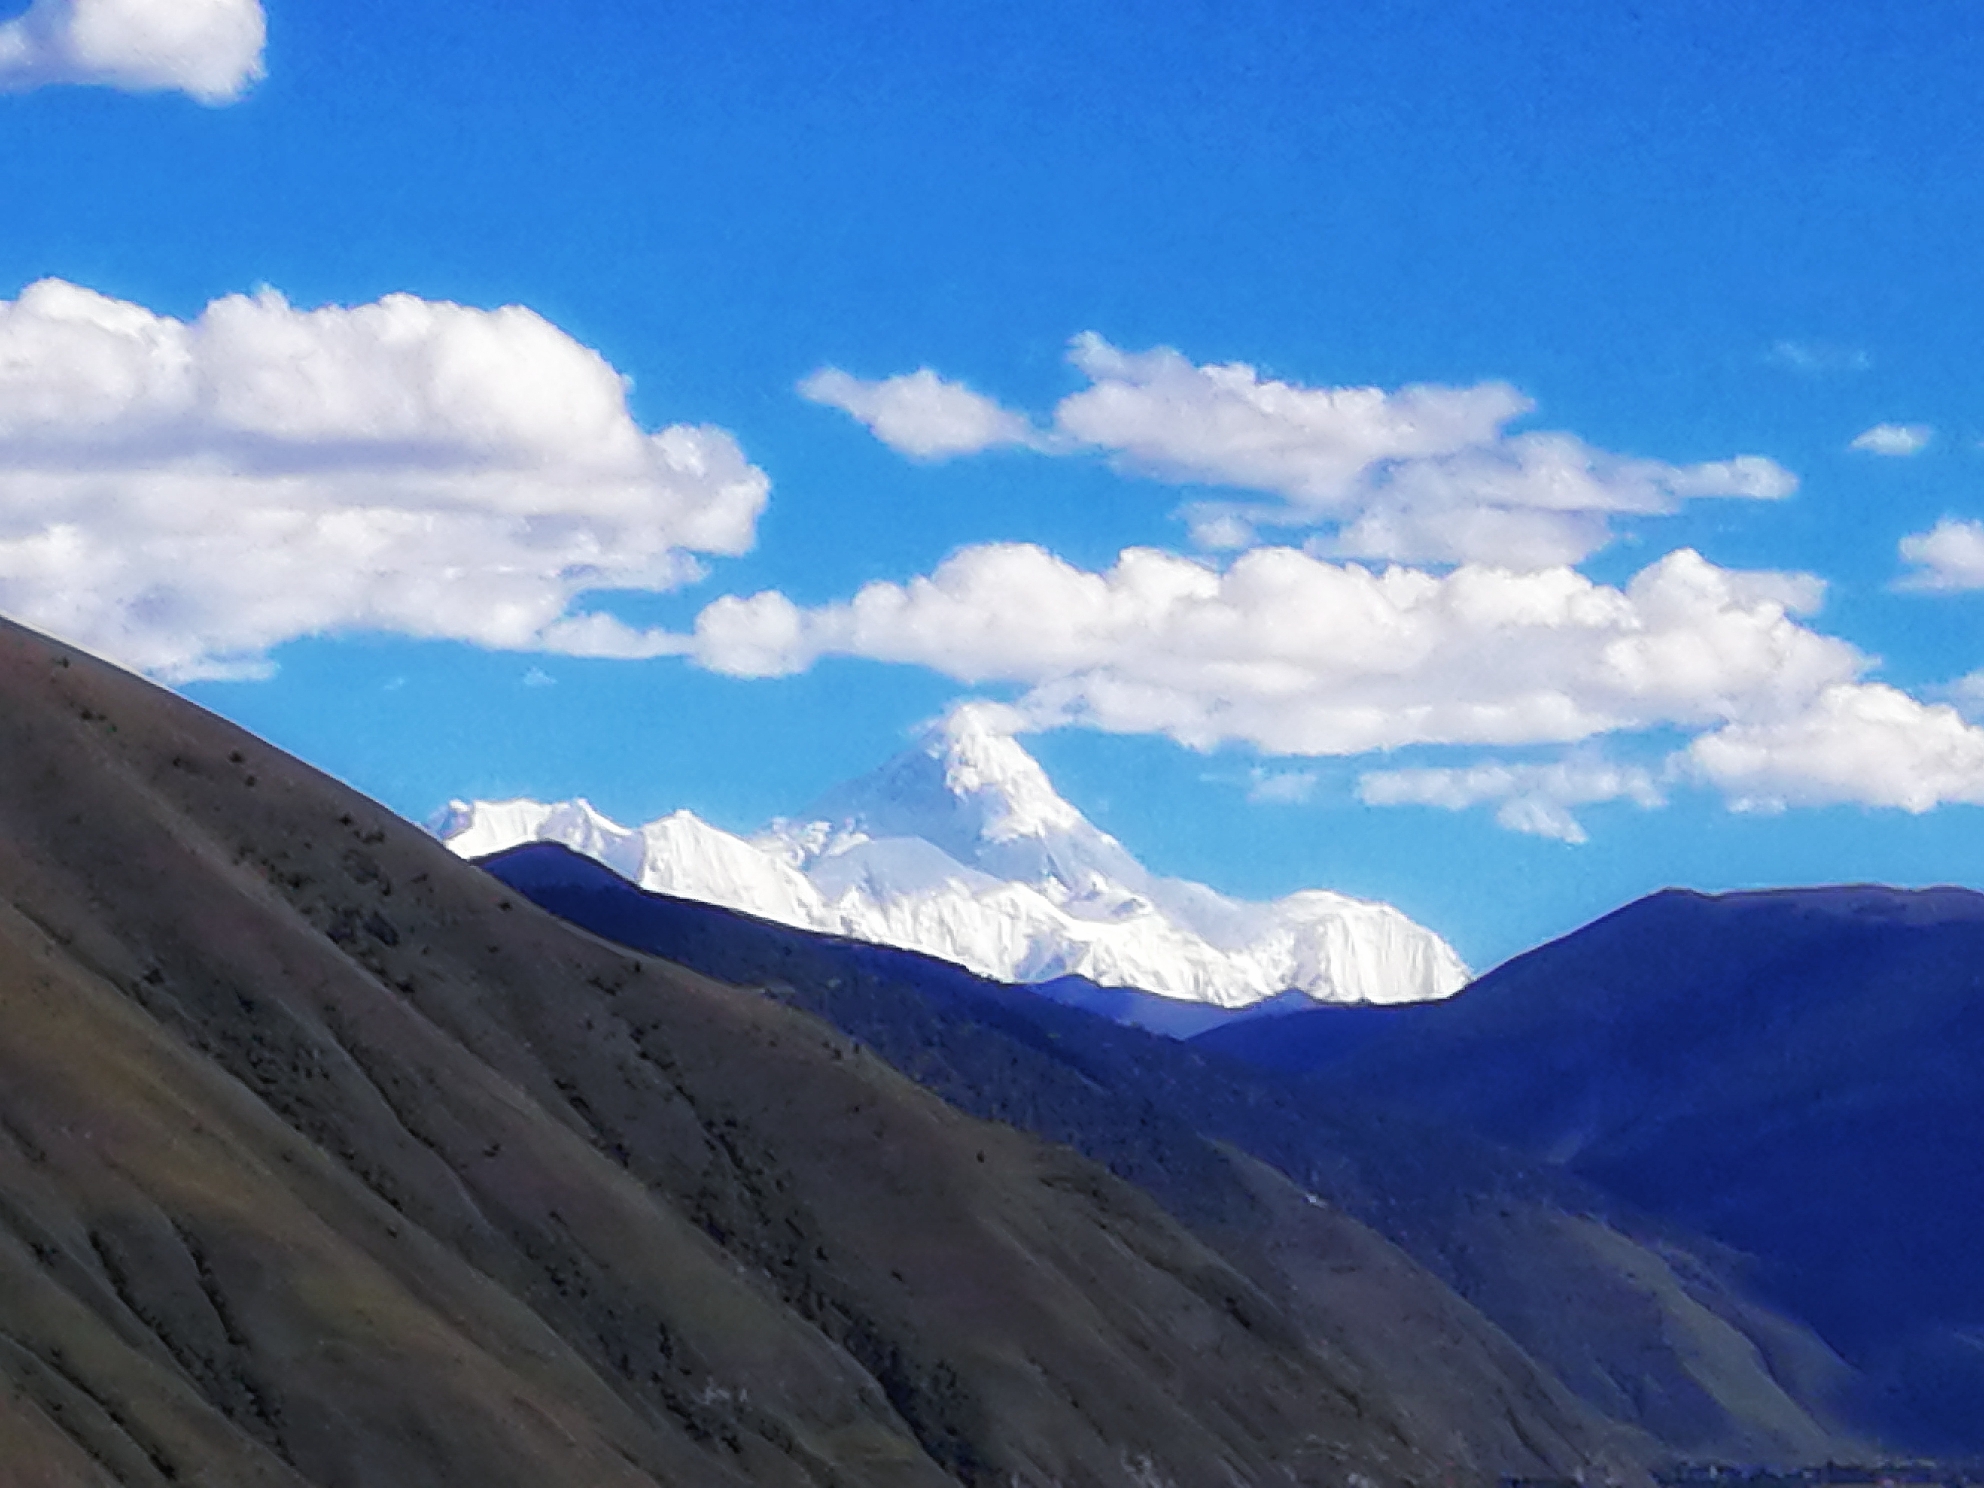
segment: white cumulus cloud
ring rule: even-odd
[[[1933,438],[1933,428],[1923,424],[1900,425],[1884,422],[1868,429],[1850,441],[1849,449],[1889,457],[1906,457],[1914,455],[1926,448]]]
[[[1655,776],[1644,768],[1573,759],[1542,764],[1487,761],[1466,767],[1406,769],[1369,772],[1359,779],[1358,795],[1369,806],[1422,805],[1457,811],[1494,803],[1497,823],[1510,830],[1580,845],[1589,838],[1571,808],[1625,799],[1651,810],[1666,801]]]
[[[1620,799],[1653,809],[1677,781],[1716,788],[1739,810],[1846,802],[1918,812],[1943,804],[1984,804],[1984,732],[1949,704],[1927,703],[1866,677],[1873,659],[1802,621],[1821,603],[1823,586],[1809,575],[1722,570],[1689,549],[1667,554],[1621,586],[1602,585],[1568,567],[1528,572],[1469,565],[1442,572],[1335,562],[1286,546],[1252,548],[1222,565],[1149,549],[1129,549],[1107,570],[1086,570],[1034,545],[996,544],[963,549],[923,578],[867,585],[846,602],[804,608],[776,590],[713,602],[678,644],[702,667],[745,677],[791,675],[830,655],[923,666],[964,683],[1018,688],[1013,716],[1031,729],[1070,725],[1167,736],[1193,749],[1240,743],[1278,757],[1358,756],[1413,745],[1501,748],[1680,733],[1689,741],[1656,768],[1610,763],[1579,750],[1554,763],[1485,761],[1448,768],[1369,770],[1358,789],[1366,805],[1490,806],[1503,827],[1572,843],[1585,840],[1576,808]],[[1315,788],[1311,772],[1261,766],[1248,780],[1252,800],[1297,802]],[[1984,695],[1974,677],[1947,690],[1966,706]]]
[[[1901,557],[1917,568],[1901,580],[1904,588],[1938,592],[1955,592],[1984,588],[1984,522],[1945,518],[1929,531],[1904,537],[1899,546]]]
[[[1055,412],[1058,428],[1084,444],[1109,450],[1140,471],[1174,481],[1229,485],[1273,493],[1324,512],[1342,509],[1371,467],[1394,461],[1433,458],[1496,442],[1505,423],[1533,407],[1528,399],[1507,384],[1490,383],[1468,388],[1414,385],[1389,393],[1374,387],[1310,388],[1264,378],[1246,364],[1199,366],[1169,347],[1138,353],[1123,352],[1092,332],[1075,337],[1069,358],[1093,385],[1063,400]]]
[[[269,649],[299,636],[368,628],[508,648],[644,655],[681,648],[677,641],[572,611],[588,591],[671,588],[699,571],[692,553],[733,554],[750,547],[769,484],[724,431],[703,426],[642,430],[628,413],[623,379],[599,356],[521,306],[488,311],[401,295],[353,308],[295,309],[273,292],[219,299],[187,323],[53,279],[0,304],[0,611],[169,679],[265,671]]]
[[[787,675],[830,653],[921,665],[967,683],[1013,683],[1028,689],[1021,706],[1035,721],[1164,734],[1195,748],[1240,741],[1279,755],[1347,755],[1417,743],[1504,745],[1575,741],[1614,731],[1786,714],[1828,684],[1856,677],[1867,662],[1853,647],[1805,628],[1793,617],[1817,605],[1823,588],[1805,576],[1724,571],[1685,549],[1650,565],[1622,589],[1598,584],[1567,568],[1522,573],[1470,565],[1445,574],[1330,562],[1291,548],[1253,548],[1224,568],[1153,550],[1127,550],[1107,572],[1086,571],[1032,545],[1000,544],[963,549],[925,578],[868,585],[847,602],[806,609],[775,592],[717,601],[697,618],[692,655],[705,667],[741,675]]]
[[[25,14],[0,25],[0,91],[20,91],[54,83],[97,84],[135,92],[178,90],[212,106],[234,101],[262,75],[266,22],[259,0],[35,0]]]
[[[1945,804],[1984,805],[1984,729],[1967,722],[1953,705],[1924,703],[1884,683],[1844,683],[1824,689],[1806,708],[1789,717],[1732,725],[1693,740],[1685,756],[1696,775],[1720,787],[1739,809],[1780,810],[1790,806],[1861,804],[1921,813]]]
[[[960,383],[944,379],[929,368],[876,381],[862,379],[830,366],[817,371],[800,383],[799,392],[809,400],[841,409],[866,425],[877,438],[897,451],[919,459],[938,460],[997,447],[1034,444],[1037,437],[1028,420]]]
[[[1974,731],[1959,711],[1868,680],[1874,659],[1804,623],[1824,591],[1810,576],[1721,570],[1688,549],[1666,555],[1617,588],[1589,580],[1574,565],[1612,540],[1620,522],[1711,498],[1779,500],[1797,489],[1792,474],[1760,454],[1681,464],[1604,451],[1567,432],[1522,428],[1533,404],[1511,385],[1310,386],[1273,377],[1246,363],[1198,364],[1170,347],[1128,352],[1089,332],[1073,339],[1069,360],[1088,382],[1036,423],[928,370],[878,384],[833,377],[807,393],[850,409],[896,447],[931,457],[1020,442],[1051,455],[1101,454],[1119,469],[1192,489],[1182,514],[1203,559],[1139,548],[1094,572],[1025,543],[969,546],[921,578],[869,585],[844,602],[807,608],[774,591],[709,605],[680,645],[699,665],[744,676],[788,675],[832,654],[925,666],[967,684],[1013,687],[1028,724],[1161,734],[1198,749],[1236,742],[1279,756],[1352,756],[1418,744],[1497,748],[1675,731],[1691,741],[1657,769],[1609,764],[1578,752],[1554,764],[1487,761],[1447,769],[1371,770],[1359,784],[1365,803],[1492,808],[1505,828],[1582,842],[1576,808],[1624,798],[1651,809],[1676,781],[1718,786],[1737,807],[1846,801],[1912,810],[1975,799],[1967,780]],[[1984,589],[1984,523],[1952,518],[1901,542],[1909,588]],[[1882,455],[1916,454],[1934,438],[1928,425],[1879,424],[1852,447]],[[1260,769],[1251,780],[1255,800],[1299,800],[1315,787],[1312,773]],[[1864,356],[1786,344],[1778,359],[1806,371],[1859,369]],[[1948,694],[1970,707],[1984,688],[1961,683]]]
[[[1327,556],[1544,568],[1577,561],[1609,542],[1617,516],[1671,512],[1689,500],[1710,497],[1777,499],[1796,489],[1793,476],[1759,455],[1682,466],[1610,454],[1562,432],[1510,432],[1509,424],[1533,410],[1530,400],[1508,384],[1312,387],[1269,378],[1244,363],[1199,365],[1169,347],[1130,353],[1086,332],[1073,340],[1069,360],[1091,383],[1056,406],[1050,436],[1038,435],[1025,418],[927,370],[879,383],[864,383],[831,369],[808,380],[806,395],[847,408],[895,448],[928,457],[965,453],[999,444],[1029,443],[1053,453],[1103,452],[1125,470],[1165,481],[1252,494],[1196,500],[1184,513],[1199,544],[1215,551],[1250,546],[1261,527],[1320,529],[1311,546]]]
[[[1530,399],[1503,382],[1467,386],[1309,387],[1264,377],[1247,364],[1197,365],[1169,347],[1131,354],[1088,332],[1074,340],[1070,358],[1093,386],[1064,399],[1054,414],[1057,430],[1071,443],[1105,450],[1127,468],[1175,482],[1239,488],[1279,499],[1272,505],[1202,502],[1189,513],[1199,531],[1220,538],[1222,522],[1334,528],[1317,546],[1336,556],[1541,568],[1576,561],[1605,544],[1615,515],[1664,513],[1700,496],[1774,499],[1791,493],[1797,483],[1781,466],[1757,456],[1684,466],[1607,454],[1563,432],[1509,433],[1507,425],[1534,409]]]

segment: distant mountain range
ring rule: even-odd
[[[995,979],[1018,983],[1136,989],[1174,1000],[1227,1009],[1253,1006],[1293,990],[1319,1002],[1393,1004],[1447,997],[1467,982],[1467,968],[1443,939],[1390,906],[1316,889],[1264,904],[1236,901],[1199,884],[1154,875],[1058,794],[1040,765],[981,708],[966,705],[929,729],[919,743],[869,775],[834,790],[799,817],[778,820],[748,840],[722,831],[683,810],[634,830],[615,824],[583,801],[454,802],[429,825],[457,854],[475,859],[531,840],[556,842],[598,860],[641,887],[736,909],[780,923],[930,953]]]

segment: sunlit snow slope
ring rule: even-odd
[[[1391,907],[1317,889],[1265,904],[1231,900],[1199,884],[1155,877],[1058,794],[1039,764],[983,710],[966,705],[929,730],[920,743],[873,773],[832,791],[801,818],[780,819],[749,840],[720,831],[684,810],[634,830],[618,826],[583,802],[454,802],[432,827],[459,855],[477,857],[528,841],[555,841],[596,858],[645,888],[731,907],[787,924],[928,952],[1005,981],[1042,982],[1068,975],[1218,1006],[1241,1007],[1294,988],[1322,1001],[1394,1003],[1444,997],[1463,985],[1467,970],[1444,940]]]

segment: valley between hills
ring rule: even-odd
[[[1984,899],[1959,891],[1656,897],[1496,970],[1449,999],[1392,1007],[1282,1002],[1175,1039],[1104,1015],[1109,987],[1027,989],[936,958],[650,892],[557,842],[520,843],[476,866],[363,797],[165,691],[19,628],[0,629],[0,1480],[12,1485],[878,1485],[1387,1488],[1523,1478],[1643,1483],[1685,1461],[1776,1466],[1984,1453],[1975,1220],[1984,1191],[1971,1078],[1984,1036]]]

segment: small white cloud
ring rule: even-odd
[[[35,0],[26,13],[0,26],[0,92],[25,90],[56,83],[103,85],[131,92],[181,91],[210,106],[236,101],[262,75],[267,22],[258,0]]]
[[[870,583],[847,602],[803,610],[777,591],[716,601],[697,618],[692,654],[703,667],[744,676],[790,675],[830,653],[925,666],[966,683],[1008,682],[1030,688],[1020,706],[1040,722],[1077,722],[1119,733],[1163,733],[1194,748],[1241,741],[1276,755],[1343,755],[1419,743],[1514,744],[1564,742],[1656,725],[1711,726],[1729,718],[1778,713],[1863,670],[1867,659],[1849,645],[1806,629],[1791,617],[1818,605],[1823,587],[1807,576],[1723,571],[1686,549],[1652,564],[1620,590],[1562,568],[1527,574],[1470,566],[1445,574],[1335,564],[1289,548],[1253,548],[1224,568],[1153,550],[1129,549],[1109,571],[1085,571],[1031,544],[969,547],[909,584]]]
[[[638,629],[608,614],[594,612],[556,620],[538,634],[536,649],[560,655],[597,659],[637,660],[686,654],[689,647],[687,639],[659,629]],[[701,576],[699,566],[687,565],[681,583]]]
[[[1945,518],[1929,531],[1904,537],[1899,544],[1900,557],[1917,568],[1900,580],[1904,589],[1933,592],[1957,592],[1984,588],[1984,522]]]
[[[1984,804],[1984,729],[1968,723],[1954,706],[1922,702],[1892,687],[1876,683],[1849,683],[1827,688],[1805,708],[1782,719],[1733,725],[1695,739],[1685,752],[1685,762],[1698,777],[1723,789],[1737,809],[1773,811],[1792,806],[1860,804],[1919,814],[1945,804]]]
[[[1933,437],[1933,428],[1924,424],[1903,425],[1884,423],[1868,429],[1853,439],[1848,447],[1853,450],[1889,457],[1906,457],[1915,455],[1927,447]]]
[[[1581,845],[1589,841],[1587,832],[1573,814],[1558,802],[1540,796],[1517,796],[1501,804],[1496,813],[1496,822],[1506,830],[1560,841],[1570,845]]]
[[[51,279],[0,305],[0,612],[167,679],[267,675],[269,649],[301,636],[362,628],[511,649],[650,655],[682,648],[679,639],[571,611],[588,591],[669,589],[701,573],[693,553],[732,554],[749,548],[770,485],[726,432],[705,426],[642,430],[627,410],[624,379],[599,356],[521,306],[488,311],[400,295],[354,308],[295,309],[273,292],[220,299],[189,323]]]
[[[1948,685],[1944,691],[1950,702],[1972,723],[1984,723],[1984,670],[1979,670],[1963,677]]]
[[[849,413],[894,450],[920,459],[939,460],[1002,446],[1028,446],[1038,437],[1027,420],[961,383],[945,380],[929,368],[877,381],[863,380],[835,367],[817,370],[798,385],[802,397]]]
[[[1662,465],[1655,462],[1628,462],[1620,469],[1650,482],[1658,494],[1680,500],[1719,498],[1778,500],[1792,496],[1799,486],[1796,477],[1775,462],[1763,457],[1746,455],[1682,467]]]
[[[1237,511],[1218,507],[1188,509],[1185,513],[1193,545],[1208,552],[1235,552],[1254,546],[1258,540],[1258,534],[1253,524]]]
[[[1871,355],[1863,350],[1819,341],[1785,339],[1774,342],[1764,358],[1770,364],[1808,376],[1864,372],[1873,366]]]
[[[521,684],[526,687],[535,689],[557,686],[557,678],[539,667],[533,665],[522,675]]]
[[[1643,768],[1615,765],[1596,760],[1573,759],[1545,764],[1487,762],[1467,767],[1390,770],[1367,773],[1359,780],[1358,795],[1367,805],[1423,805],[1458,811],[1489,803],[1497,805],[1496,821],[1506,829],[1575,844],[1587,842],[1587,833],[1569,808],[1625,799],[1649,810],[1665,803],[1655,776]]]
[[[1312,801],[1320,779],[1313,771],[1293,770],[1278,770],[1256,767],[1250,774],[1246,798],[1250,803],[1270,805],[1300,805]]]

